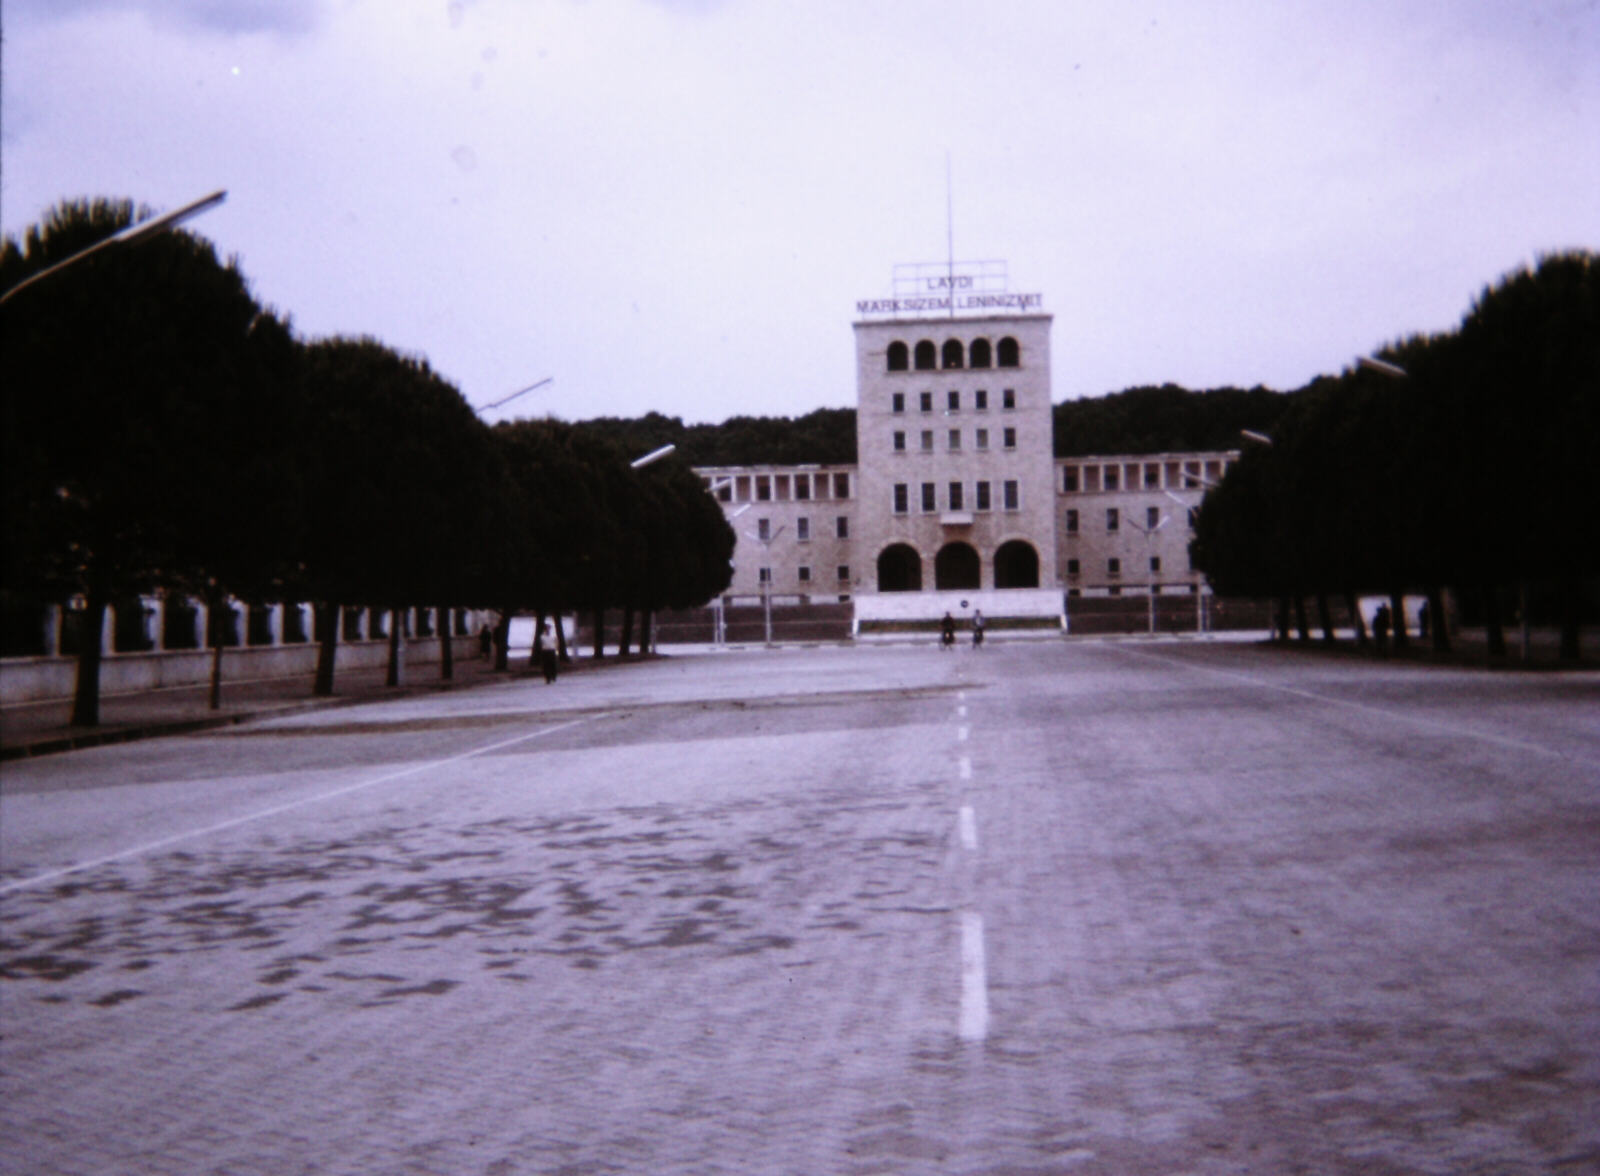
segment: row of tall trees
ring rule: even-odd
[[[1435,644],[1448,645],[1440,591],[1447,586],[1483,616],[1492,655],[1505,653],[1503,622],[1513,601],[1525,611],[1534,599],[1552,602],[1562,625],[1562,656],[1578,656],[1578,631],[1600,576],[1600,522],[1589,466],[1600,449],[1600,257],[1568,251],[1515,271],[1481,293],[1454,332],[1402,340],[1383,351],[1388,370],[1359,365],[1295,393],[1271,432],[1271,445],[1251,445],[1202,505],[1192,555],[1219,592],[1271,596],[1299,605],[1315,600],[1326,632],[1329,595],[1391,594],[1427,592]]]
[[[210,244],[187,232],[169,232],[121,249],[106,250],[31,285],[0,306],[0,481],[4,590],[13,602],[82,601],[84,627],[73,721],[90,725],[98,720],[100,629],[111,602],[157,591],[222,600],[312,602],[321,653],[314,690],[331,693],[338,617],[346,604],[439,608],[444,673],[450,673],[448,609],[500,609],[503,631],[513,613],[623,608],[635,612],[702,603],[728,584],[733,537],[713,499],[680,460],[636,470],[612,441],[552,422],[484,426],[456,388],[426,363],[369,338],[297,339],[288,320],[259,305],[234,261],[220,262]],[[6,290],[133,222],[130,201],[63,202],[24,235],[0,246],[0,290]],[[390,680],[398,679],[401,624],[391,623]]]

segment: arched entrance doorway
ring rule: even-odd
[[[937,554],[935,561],[935,587],[940,590],[977,589],[980,585],[980,561],[976,550],[965,542],[957,541],[946,544]]]
[[[906,544],[894,544],[882,550],[877,561],[877,572],[878,588],[879,592],[920,591],[922,586],[922,576],[920,556],[914,548]]]
[[[996,589],[1017,588],[1037,588],[1039,584],[1039,564],[1037,552],[1030,544],[1023,540],[1012,540],[1000,545],[994,556],[995,584]]]

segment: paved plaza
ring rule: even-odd
[[[5,763],[0,806],[0,1172],[75,1174],[948,1173],[997,1176],[1253,1173],[1584,1173],[1600,1164],[1600,673],[1500,673],[1231,644],[1049,641],[943,651],[926,645],[684,654],[541,682],[510,681]]]

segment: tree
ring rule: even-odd
[[[227,494],[232,487],[206,484],[217,468],[208,459],[217,448],[227,451],[242,438],[241,393],[253,377],[260,350],[251,335],[262,313],[235,264],[219,262],[210,244],[187,233],[170,231],[123,249],[105,251],[34,284],[0,308],[0,335],[5,365],[3,477],[7,582],[48,600],[80,595],[84,602],[73,722],[89,726],[98,722],[100,635],[106,605],[182,575],[188,548],[184,534],[196,496]],[[23,235],[0,246],[0,285],[5,289],[132,224],[135,209],[129,200],[64,201]]]

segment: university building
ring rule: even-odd
[[[719,500],[738,538],[729,602],[852,602],[858,629],[934,620],[949,610],[960,619],[981,608],[986,617],[1022,626],[1067,627],[1072,597],[1204,593],[1203,577],[1190,567],[1187,549],[1195,510],[1205,489],[1219,481],[1236,452],[1054,457],[1050,314],[1043,312],[1041,295],[1009,292],[1002,263],[896,267],[894,298],[859,302],[856,322],[857,462],[853,465],[714,467],[697,470]]]

